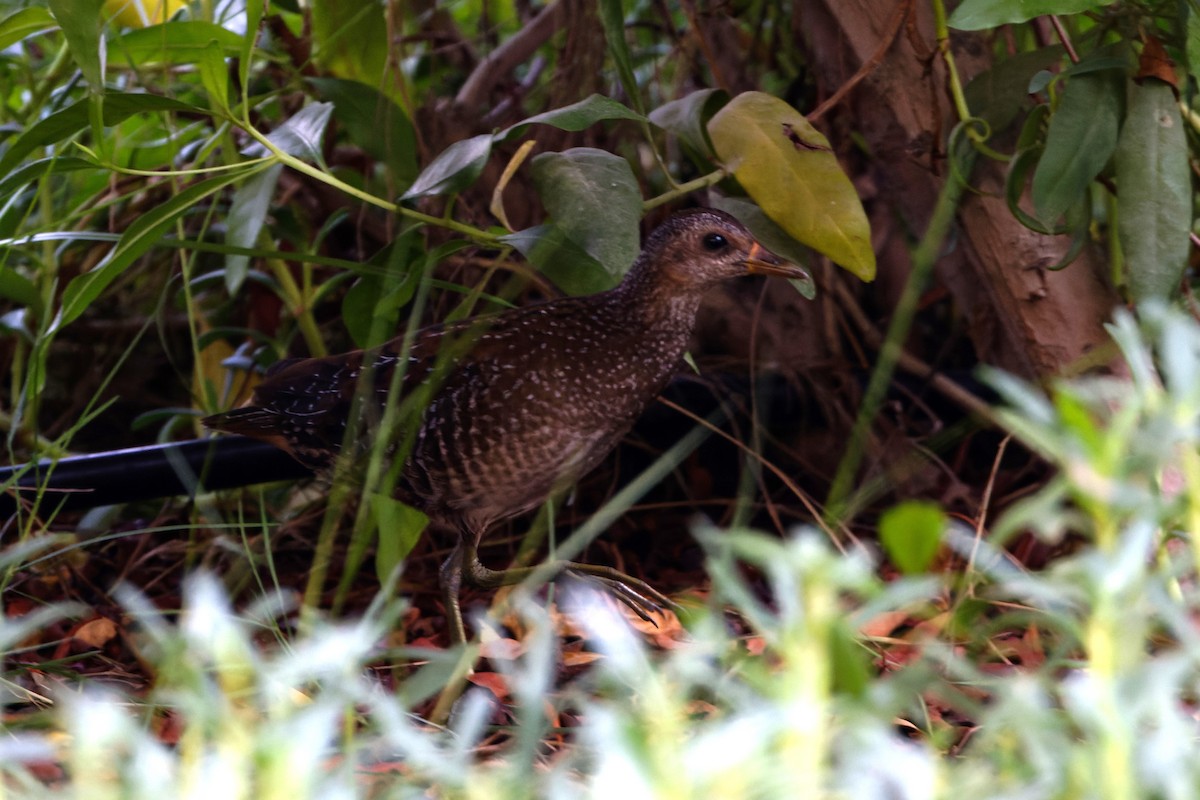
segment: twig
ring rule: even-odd
[[[700,25],[695,5],[691,0],[681,0],[681,6],[696,37],[697,42],[705,60],[708,64],[717,87],[732,94],[734,90],[731,83],[723,73],[719,63]]]
[[[887,31],[873,55],[845,82],[828,98],[813,111],[806,116],[810,122],[815,122],[832,107],[838,103],[859,83],[877,68],[899,35],[905,19],[912,13],[915,0],[907,0],[899,4],[888,22]]]
[[[918,302],[952,226],[964,188],[961,182],[952,178],[943,184],[925,232],[913,253],[913,266],[896,305],[887,333],[880,346],[877,360],[867,385],[841,461],[836,472],[826,502],[828,519],[841,523],[854,513],[851,503],[851,485],[864,456],[866,444],[874,418],[883,401],[895,368],[903,355],[902,345],[914,319]],[[963,173],[968,173],[974,158],[974,151],[967,151]]]
[[[803,489],[796,484],[784,471],[736,438],[723,431],[704,418],[666,398],[659,396],[658,402],[684,415],[733,444],[776,476],[800,501],[817,525],[826,533],[833,544],[844,554],[846,549],[838,535],[826,522],[819,508]],[[843,532],[849,537],[849,531],[843,528]]]
[[[927,381],[936,390],[969,412],[983,418],[990,424],[999,425],[998,420],[987,403],[945,375],[940,373],[931,365],[901,349],[897,362],[900,368]],[[881,348],[884,339],[883,334],[868,320],[847,286],[839,282],[835,284],[835,292],[843,310],[868,343],[875,348]]]
[[[984,491],[975,528],[975,534],[973,546],[963,575],[968,575],[973,571],[991,503],[992,495],[997,477],[1003,457],[1012,438],[1011,433],[1003,439],[998,447]],[[966,591],[973,596],[974,584],[971,584]]]
[[[1048,17],[1060,41],[1063,45],[1069,58],[1073,64],[1078,64],[1080,60],[1073,46],[1069,36],[1057,14],[1049,14]]]
[[[560,27],[564,18],[563,4],[569,0],[558,0],[542,9],[540,13],[519,32],[489,53],[476,67],[461,88],[454,101],[454,105],[472,112],[483,104],[485,98],[492,88],[518,65],[529,59]]]

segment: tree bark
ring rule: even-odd
[[[872,177],[885,212],[903,224],[877,226],[885,239],[910,233],[917,238],[924,233],[938,193],[946,180],[953,180],[944,152],[948,135],[956,121],[944,61],[937,52],[932,16],[927,3],[910,1],[904,21],[897,26],[897,0],[804,0],[797,6],[796,33],[801,36],[823,89],[830,95],[882,51],[882,57],[831,113],[848,116],[850,126],[865,137],[872,155]],[[1102,326],[1120,300],[1105,275],[1104,253],[1090,245],[1074,263],[1058,272],[1049,270],[1068,248],[1067,238],[1041,235],[1022,226],[1009,211],[1002,195],[1005,165],[980,157],[971,179],[972,191],[959,209],[957,236],[947,244],[937,267],[937,276],[969,321],[970,334],[980,360],[1031,378],[1060,374],[1108,338]],[[954,33],[951,50],[964,83],[991,66],[990,52],[980,36]],[[907,274],[907,247],[880,240],[880,278],[885,285]],[[889,47],[882,48],[889,35],[895,35]]]

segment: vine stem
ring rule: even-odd
[[[1052,25],[1070,60],[1074,64],[1078,64],[1080,59],[1074,48],[1070,38],[1058,15],[1054,14],[1049,14],[1048,16]]]
[[[711,173],[679,185],[669,191],[655,197],[645,200],[642,205],[643,211],[648,211],[689,193],[701,189],[714,185],[727,177],[729,173],[724,169],[719,169]]]
[[[937,41],[937,49],[946,65],[950,86],[951,95],[960,121],[965,121],[971,118],[971,114],[953,56],[950,50],[950,39],[944,0],[932,0],[932,4],[935,21],[935,33]],[[969,128],[967,133],[974,138]]]
[[[919,299],[932,274],[934,265],[949,234],[966,182],[952,175],[943,184],[926,231],[912,254],[912,269],[897,304],[866,389],[842,459],[838,466],[826,503],[826,521],[831,525],[839,525],[853,515],[851,484],[863,459],[867,438],[876,415],[885,397],[888,386],[903,352],[903,346],[914,319]],[[963,176],[969,174],[976,152],[973,148],[964,153],[960,171]]]
[[[248,120],[242,120],[242,127],[257,141],[265,147],[283,164],[293,169],[341,191],[364,202],[422,223],[445,228],[480,242],[494,243],[499,241],[500,236],[459,222],[452,219],[428,215],[382,199],[348,184],[325,172],[283,151],[249,123]]]

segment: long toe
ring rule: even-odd
[[[620,573],[620,578],[606,574],[600,574],[596,571],[604,568],[593,568],[585,572],[571,567],[565,574],[603,590],[629,608],[641,619],[658,626],[652,615],[666,608],[678,608],[678,605],[645,582]]]
[[[578,575],[583,575],[600,580],[623,585],[625,588],[632,589],[651,600],[660,608],[670,608],[678,611],[681,606],[643,580],[633,577],[611,567],[569,562],[564,565],[565,570]]]

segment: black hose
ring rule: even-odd
[[[38,487],[45,487],[40,507],[48,509],[74,510],[179,495],[194,496],[199,486],[208,491],[312,476],[311,472],[282,451],[267,443],[239,436],[222,436],[209,439],[140,447],[0,468],[0,487],[7,487],[0,495],[0,521],[17,513],[17,493],[33,501]]]

